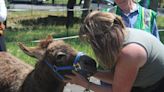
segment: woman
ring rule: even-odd
[[[136,29],[126,28],[122,21],[122,19],[118,16],[114,14],[110,13],[104,13],[96,11],[94,11],[89,14],[85,19],[83,24],[80,29],[80,37],[86,41],[90,44],[96,56],[99,63],[104,69],[109,70],[108,72],[99,72],[95,74],[95,78],[96,77],[105,82],[107,82],[111,84],[111,86],[103,86],[94,84],[89,82],[81,76],[79,74],[75,73],[76,76],[69,75],[65,76],[71,79],[70,80],[66,80],[64,81],[83,86],[84,87],[92,90],[95,92],[164,92],[163,86],[164,86],[164,56],[163,58],[164,52],[164,46],[157,38],[146,32]]]

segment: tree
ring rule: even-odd
[[[83,10],[84,8],[81,18],[82,16],[82,20],[87,16],[90,11],[91,0],[84,0],[84,1]]]
[[[68,27],[73,25],[74,10],[73,12],[73,10],[76,3],[76,0],[68,0],[67,5],[67,19],[66,28],[70,28]]]

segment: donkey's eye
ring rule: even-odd
[[[63,55],[58,55],[57,58],[59,60],[61,60],[63,57]]]

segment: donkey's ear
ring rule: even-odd
[[[49,34],[47,38],[40,41],[39,46],[42,48],[47,48],[50,43],[53,42],[53,37],[50,35]]]
[[[28,55],[37,59],[42,60],[43,57],[46,50],[46,49],[38,47],[28,47],[26,46],[22,43],[18,43],[18,45],[23,52]]]

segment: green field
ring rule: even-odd
[[[8,16],[6,34],[5,32],[6,37],[6,41],[8,52],[12,53],[12,54],[26,62],[33,65],[34,63],[35,65],[35,59],[32,58],[26,55],[21,51],[20,50],[17,45],[17,42],[22,42],[26,44],[28,46],[34,46],[38,44],[33,42],[32,41],[46,38],[47,35],[52,35],[54,39],[55,38],[66,37],[68,34],[68,36],[77,35],[79,28],[79,22],[80,20],[77,15],[75,22],[75,23],[71,28],[67,29],[66,29],[65,25],[66,19],[66,14],[62,12],[55,12],[54,14],[51,12],[44,12],[34,11],[32,12],[9,12]],[[85,52],[91,56],[93,56],[93,55],[92,51],[88,45],[83,43],[78,40],[80,39],[73,39],[71,40],[65,40],[67,44],[68,43],[71,44],[76,50]]]
[[[18,48],[17,43],[18,42],[22,42],[26,44],[28,46],[34,46],[38,44],[31,41],[47,38],[46,37],[47,35],[51,35],[54,37],[52,38],[66,37],[67,35],[71,36],[73,35],[77,35],[79,29],[80,19],[80,13],[76,13],[76,16],[75,21],[73,26],[68,29],[67,30],[65,26],[66,18],[66,12],[49,12],[41,11],[43,12],[37,11],[31,11],[27,12],[9,12],[8,14],[7,27],[5,35],[6,37],[6,42],[8,51],[17,57],[26,62],[33,65],[35,64],[35,59],[30,57],[26,55]],[[93,52],[92,51],[89,45],[85,43],[83,43],[77,39],[74,39],[70,40],[65,40],[65,42],[71,44],[71,46],[75,48],[76,50],[85,52],[86,53],[94,58]],[[164,18],[164,17],[159,16],[157,20],[158,26],[160,28],[164,28],[164,22],[163,24]],[[161,39],[164,43],[164,33],[160,31]]]
[[[159,29],[163,29],[160,31],[160,39],[164,44],[164,16],[158,16],[157,19],[157,24]]]

